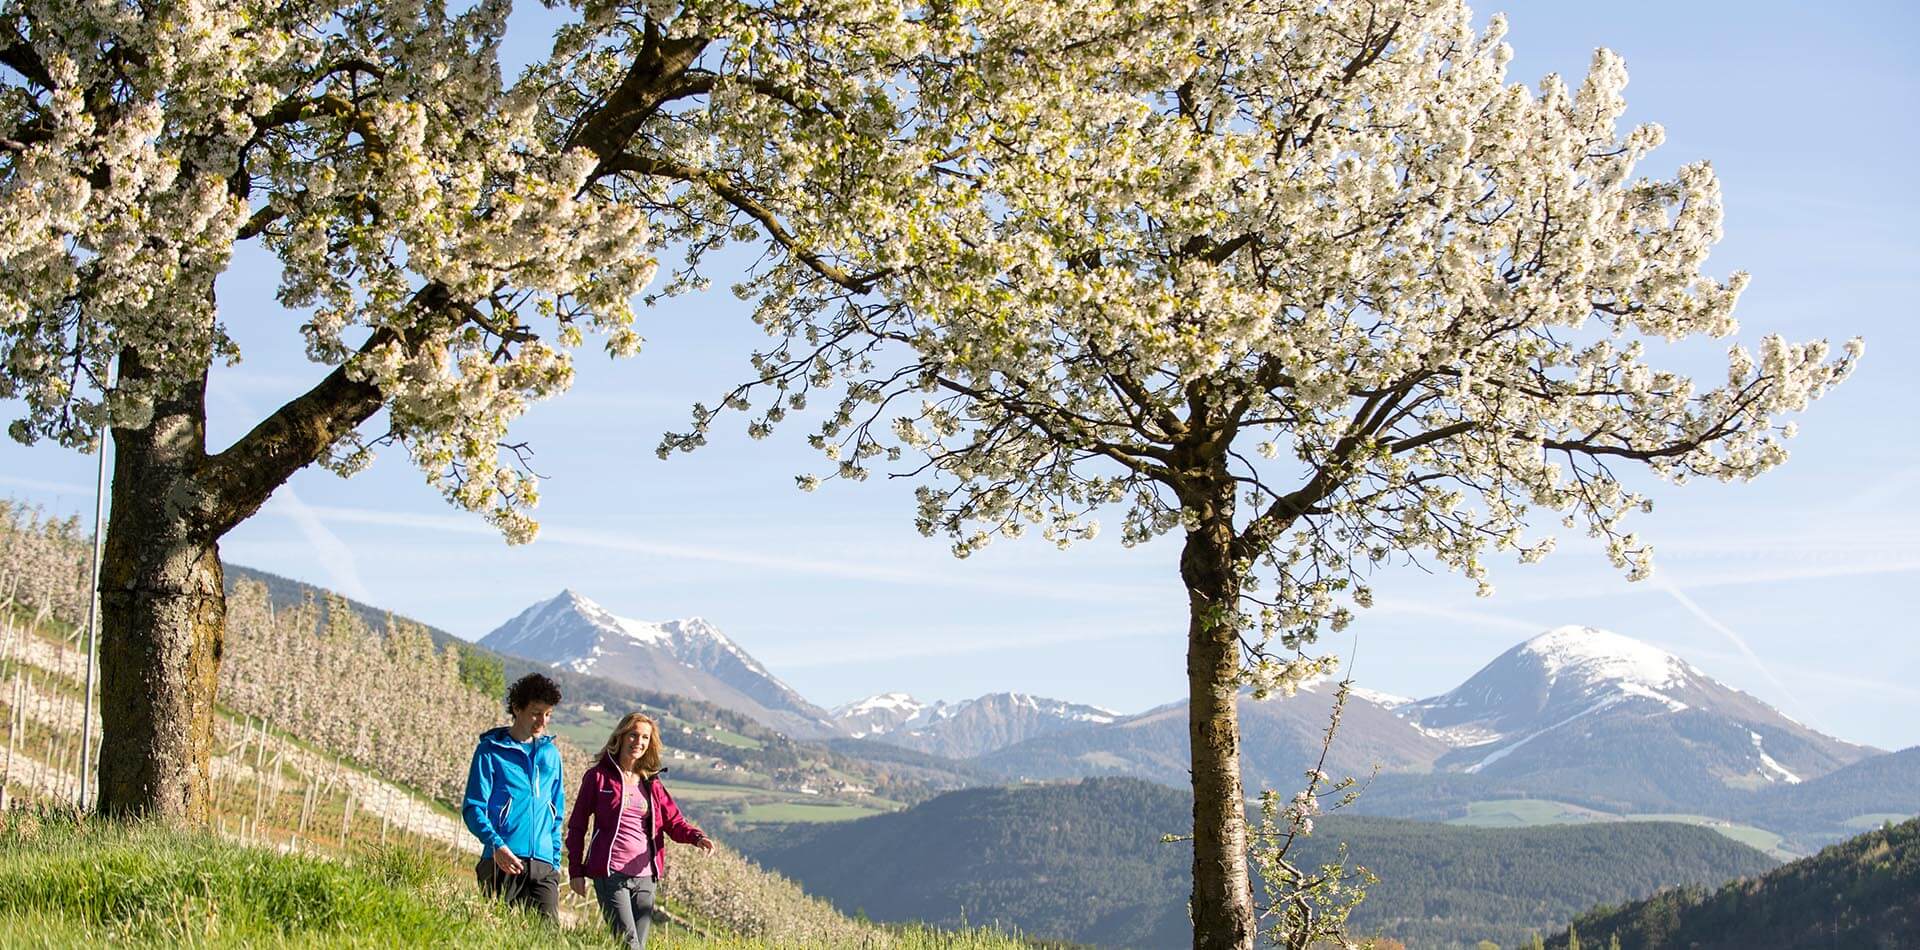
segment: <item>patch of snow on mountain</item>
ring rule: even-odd
[[[577,673],[586,674],[590,672],[600,657],[602,650],[597,645],[589,654],[574,658],[567,663],[568,667]]]
[[[1355,686],[1350,691],[1353,696],[1389,709],[1393,709],[1414,702],[1413,698],[1391,694],[1376,690]]]
[[[716,643],[736,658],[751,671],[771,678],[771,674],[757,661],[722,633],[719,629],[700,617],[696,616],[682,621],[672,621],[662,624],[663,628],[671,628],[687,638],[708,640]]]
[[[899,691],[875,695],[837,708],[832,711],[836,717],[841,717],[883,711],[905,711],[910,714],[924,708],[926,704],[917,701],[910,695]]]
[[[1689,708],[1688,704],[1672,698],[1653,689],[1648,688],[1636,682],[1628,681],[1623,681],[1613,684],[1616,690],[1629,695],[1652,699],[1665,705],[1670,712],[1679,712]]]
[[[1798,784],[1801,780],[1798,776],[1770,757],[1763,749],[1763,737],[1756,732],[1749,730],[1749,734],[1754,748],[1760,759],[1766,777],[1770,782],[1776,780],[1776,776],[1783,779],[1789,784]]]
[[[661,624],[617,617],[609,614],[615,625],[615,629],[629,638],[638,642],[652,644],[667,644],[671,637]]]
[[[1528,641],[1521,649],[1539,659],[1550,678],[1556,678],[1564,672],[1577,673],[1587,680],[1606,679],[1622,684],[1632,684],[1654,691],[1681,684],[1690,668],[1679,658],[1652,645],[1601,629],[1576,625],[1568,625],[1553,629]]]
[[[1466,725],[1438,728],[1429,728],[1416,723],[1411,723],[1416,730],[1451,747],[1462,748],[1479,746],[1501,741],[1507,736],[1503,733],[1475,725]]]
[[[1464,770],[1468,773],[1477,773],[1485,767],[1494,763],[1538,737],[1555,730],[1585,716],[1611,706],[1620,701],[1619,697],[1609,697],[1545,728],[1529,734],[1512,743],[1493,752],[1475,764]]]

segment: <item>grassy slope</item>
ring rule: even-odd
[[[1696,825],[1709,828],[1733,840],[1762,851],[1779,860],[1788,861],[1803,856],[1783,846],[1783,835],[1754,826],[1705,815],[1673,813],[1657,813],[1618,815],[1568,803],[1542,799],[1498,799],[1468,803],[1466,816],[1449,820],[1448,824],[1477,827],[1511,828],[1621,821],[1662,821]],[[1876,821],[1862,827],[1875,827],[1880,822]]]
[[[151,830],[122,833],[30,819],[37,812],[0,812],[0,947],[181,942],[193,946],[384,946],[430,942],[444,946],[526,946],[529,931],[472,901],[472,842],[446,805],[364,772],[277,731],[253,731],[229,712],[220,709],[213,796],[217,834],[171,838]],[[677,946],[958,946],[975,949],[1024,946],[999,934],[885,930],[846,917],[724,848],[710,857],[678,850],[662,902],[671,911],[711,932],[759,936]],[[19,669],[42,699],[14,743],[12,797],[44,809],[70,800],[74,776],[55,766],[75,760],[79,725],[79,658],[64,646],[71,629],[50,621],[36,632],[14,627],[9,651],[39,660],[0,659],[0,720],[13,723],[12,676]],[[382,896],[395,862],[420,867],[437,885],[409,897],[404,889]],[[405,804],[415,818],[391,824],[373,813],[379,804]],[[28,766],[57,777],[54,792],[20,779]],[[245,892],[247,875],[265,875],[265,892]],[[384,920],[363,935],[362,911]],[[591,928],[586,946],[606,946]],[[273,844],[273,852],[231,840]]]
[[[589,907],[580,906],[571,926],[556,927],[476,898],[471,888],[448,881],[438,860],[402,848],[341,860],[240,846],[208,835],[77,821],[52,813],[16,810],[0,815],[0,946],[57,947],[112,944],[188,947],[376,947],[409,946],[604,948],[608,943]],[[868,929],[840,946],[985,950],[1015,950],[1027,944],[983,931],[959,933],[907,928],[891,930]],[[766,946],[761,942],[664,926],[649,944],[663,950],[721,950]],[[836,946],[809,939],[807,946]]]

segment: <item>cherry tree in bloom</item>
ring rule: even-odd
[[[868,280],[811,248],[830,192],[807,183],[827,175],[839,186],[903,166],[889,136],[906,120],[894,82],[910,64],[932,65],[973,36],[962,21],[876,0],[768,4],[730,0],[579,4],[545,60],[508,83],[496,63],[510,8],[505,0],[448,5],[400,0],[159,0],[152,2],[0,0],[0,395],[25,407],[8,431],[17,440],[89,447],[109,428],[117,450],[103,574],[103,741],[99,805],[105,813],[204,818],[212,709],[226,612],[217,542],[298,469],[316,461],[350,475],[383,446],[399,446],[452,504],[484,515],[512,543],[533,538],[537,483],[508,427],[532,402],[564,391],[572,377],[572,352],[591,336],[614,357],[638,350],[632,299],[651,283],[666,245],[691,249],[661,296],[700,286],[699,257],[731,239],[769,239],[774,249],[764,280],[794,269],[848,286]],[[205,444],[207,375],[241,356],[227,328],[232,320],[284,320],[316,364],[318,381],[222,450]],[[234,313],[215,300],[215,281],[246,241],[278,258],[282,311]]]
[[[1477,32],[1459,0],[1277,0],[1254,4],[1179,4],[1127,14],[1138,32],[1125,56],[1033,65],[1027,74],[946,87],[942,107],[973,121],[924,181],[915,217],[846,221],[882,281],[884,302],[799,282],[766,297],[759,318],[774,340],[724,405],[757,407],[756,433],[818,389],[839,398],[811,439],[832,464],[823,477],[857,479],[898,458],[920,477],[918,527],[952,537],[957,555],[1032,529],[1063,546],[1095,535],[1094,510],[1115,506],[1128,545],[1178,533],[1190,614],[1187,632],[1195,835],[1193,910],[1196,947],[1247,947],[1255,938],[1236,706],[1240,690],[1288,692],[1329,665],[1310,645],[1372,602],[1371,568],[1404,558],[1442,564],[1492,594],[1487,561],[1503,551],[1532,562],[1552,550],[1551,521],[1602,540],[1612,563],[1636,581],[1652,572],[1651,549],[1626,523],[1649,503],[1622,482],[1629,467],[1669,481],[1750,479],[1785,461],[1795,414],[1849,374],[1863,347],[1769,337],[1728,347],[1725,376],[1697,380],[1656,363],[1662,347],[1691,337],[1730,338],[1745,273],[1717,279],[1701,270],[1722,229],[1721,195],[1705,162],[1656,179],[1635,170],[1664,135],[1657,125],[1620,129],[1626,72],[1618,56],[1601,49],[1576,88],[1551,75],[1532,87],[1508,82],[1502,19]],[[661,451],[697,446],[719,410],[703,408]]]

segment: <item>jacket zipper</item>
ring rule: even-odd
[[[625,793],[624,776],[615,787],[619,802],[616,814],[615,826],[608,838],[608,851],[607,855],[608,867],[608,874],[612,873],[611,863],[613,840],[618,837],[620,827],[624,820],[624,815],[628,805],[629,796]]]

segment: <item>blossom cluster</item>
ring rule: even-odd
[[[1629,464],[1671,481],[1750,479],[1784,462],[1795,414],[1848,376],[1863,344],[1761,337],[1757,352],[1732,344],[1725,381],[1699,380],[1655,363],[1655,350],[1686,338],[1729,338],[1747,275],[1709,276],[1703,266],[1722,229],[1721,193],[1709,164],[1696,161],[1661,179],[1639,170],[1665,133],[1655,124],[1623,128],[1625,64],[1602,48],[1576,86],[1550,74],[1533,86],[1510,81],[1502,17],[1479,29],[1461,1],[1084,4],[1063,20],[1028,10],[987,18],[946,81],[918,84],[913,135],[928,157],[916,183],[888,183],[909,213],[867,213],[865,184],[849,186],[832,240],[858,272],[878,274],[876,301],[816,279],[759,284],[762,324],[775,338],[732,405],[759,400],[758,434],[815,390],[838,391],[812,438],[829,467],[801,481],[864,477],[872,465],[912,455],[920,475],[918,527],[951,537],[957,555],[1034,526],[1062,546],[1095,535],[1094,511],[1123,506],[1122,539],[1229,537],[1235,592],[1246,594],[1244,622],[1294,648],[1371,603],[1363,572],[1399,554],[1427,557],[1493,593],[1486,558],[1499,550],[1538,561],[1556,539],[1530,533],[1539,512],[1600,539],[1630,580],[1652,573],[1651,547],[1623,523],[1650,504],[1616,470]]]

